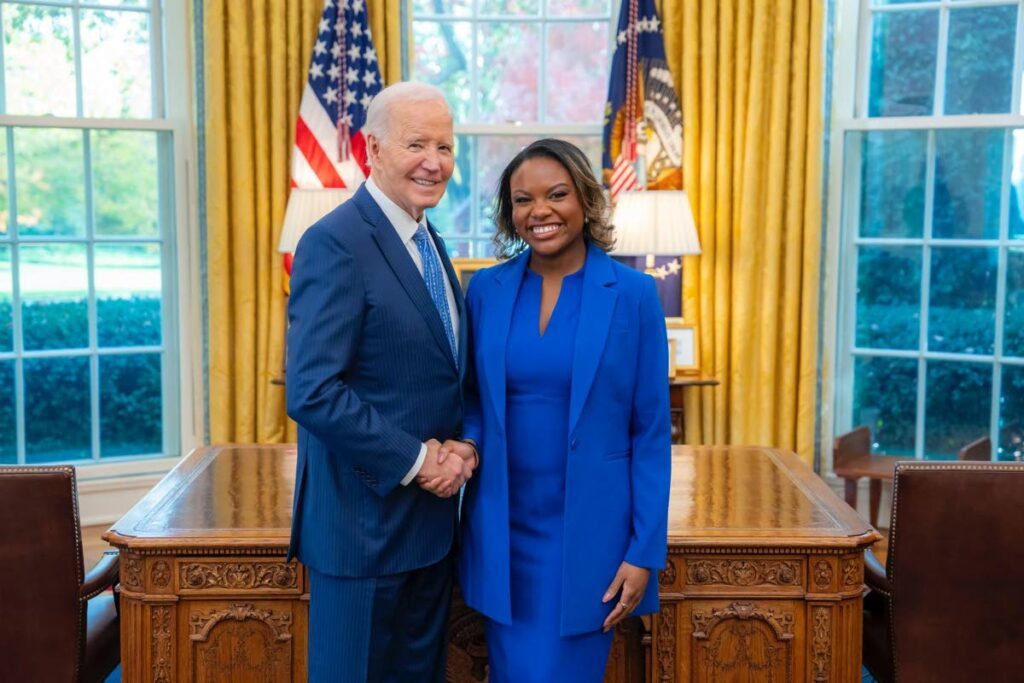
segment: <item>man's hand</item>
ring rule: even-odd
[[[606,619],[603,625],[603,631],[606,632],[615,626],[621,620],[629,616],[643,598],[651,573],[649,569],[638,567],[627,562],[622,562],[611,584],[603,597],[602,602],[607,603],[614,598],[619,597],[616,606]]]
[[[442,498],[450,497],[471,477],[473,468],[461,458],[438,457],[442,444],[435,439],[426,440],[427,452],[424,462],[416,478],[417,483],[426,490]]]
[[[443,463],[449,455],[454,454],[462,458],[465,463],[474,471],[479,465],[479,455],[473,443],[466,441],[454,440],[450,439],[443,444],[439,450],[438,455],[438,462]]]

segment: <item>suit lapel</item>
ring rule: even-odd
[[[479,331],[487,337],[482,342],[484,372],[490,380],[489,384],[502,434],[506,425],[506,366],[507,344],[513,311],[530,252],[524,251],[510,261],[495,274],[493,294],[488,292],[488,307],[493,316],[489,318],[487,326]]]
[[[575,428],[595,377],[605,346],[618,294],[613,286],[616,281],[610,257],[598,248],[588,244],[588,252],[583,281],[579,320],[574,349],[571,386],[569,430],[570,435]]]
[[[456,361],[452,356],[449,343],[438,312],[421,276],[408,252],[394,228],[364,186],[361,186],[354,198],[362,210],[364,216],[373,227],[372,234],[374,239],[396,277],[422,317],[435,340],[443,350],[445,355],[456,369]]]

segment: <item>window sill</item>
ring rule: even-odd
[[[177,457],[164,457],[80,465],[76,467],[78,486],[80,521],[83,526],[112,525],[134,505],[181,460]]]

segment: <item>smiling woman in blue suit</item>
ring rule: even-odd
[[[605,252],[614,242],[606,202],[585,155],[570,143],[551,139],[535,142],[519,153],[503,172],[496,200],[497,246],[505,262],[474,274],[467,297],[477,392],[467,397],[464,434],[479,444],[482,465],[465,490],[459,577],[466,603],[485,614],[492,682],[601,681],[611,644],[611,628],[624,617],[658,610],[657,582],[649,579],[665,563],[670,469],[670,430],[665,323],[653,279],[612,260]]]

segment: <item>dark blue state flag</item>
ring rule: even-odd
[[[605,111],[603,142],[603,175],[613,200],[621,191],[641,189],[683,189],[682,160],[682,112],[666,58],[662,28],[653,0],[622,0]]]

